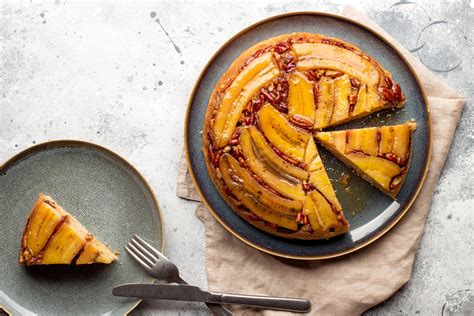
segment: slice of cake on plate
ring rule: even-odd
[[[411,157],[412,135],[416,128],[416,122],[408,122],[399,125],[324,132],[317,133],[316,138],[321,144],[346,164],[356,170],[357,173],[367,181],[392,198],[396,197],[406,177]]]
[[[67,264],[77,264],[75,265],[98,263],[109,264],[119,259],[116,254],[109,250],[110,249],[98,240],[71,215],[55,202],[51,197],[40,194],[28,218],[26,226],[23,233],[22,242],[19,258],[19,263],[30,265]]]

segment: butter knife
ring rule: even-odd
[[[148,298],[170,300],[187,301],[222,304],[236,304],[276,310],[288,311],[304,313],[310,311],[311,307],[310,301],[305,299],[290,298],[263,296],[222,293],[205,291],[195,286],[179,284],[180,285],[166,284],[123,284],[112,289],[113,296]]]

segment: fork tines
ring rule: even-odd
[[[163,255],[156,249],[147,242],[137,235],[134,235],[131,240],[125,248],[127,252],[145,268],[145,269],[150,270],[156,262],[160,259],[165,259],[167,258]]]

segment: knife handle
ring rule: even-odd
[[[276,297],[264,296],[244,295],[223,293],[219,293],[211,292],[212,302],[218,302],[222,304],[237,304],[270,309],[286,311],[298,312],[302,313],[309,312],[311,308],[311,304],[309,300],[303,299],[290,298]]]

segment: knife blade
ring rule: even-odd
[[[199,302],[220,303],[212,297],[211,293],[202,290],[198,287],[184,284],[177,285],[169,284],[124,284],[113,288],[112,293],[115,296],[150,298],[170,300],[178,300]]]
[[[115,296],[134,297],[160,299],[168,300],[187,301],[221,304],[237,304],[257,307],[271,309],[298,312],[307,312],[311,310],[311,305],[310,301],[305,299],[291,298],[235,294],[211,292],[205,291],[196,286],[181,284],[124,284],[113,288],[112,293]]]

